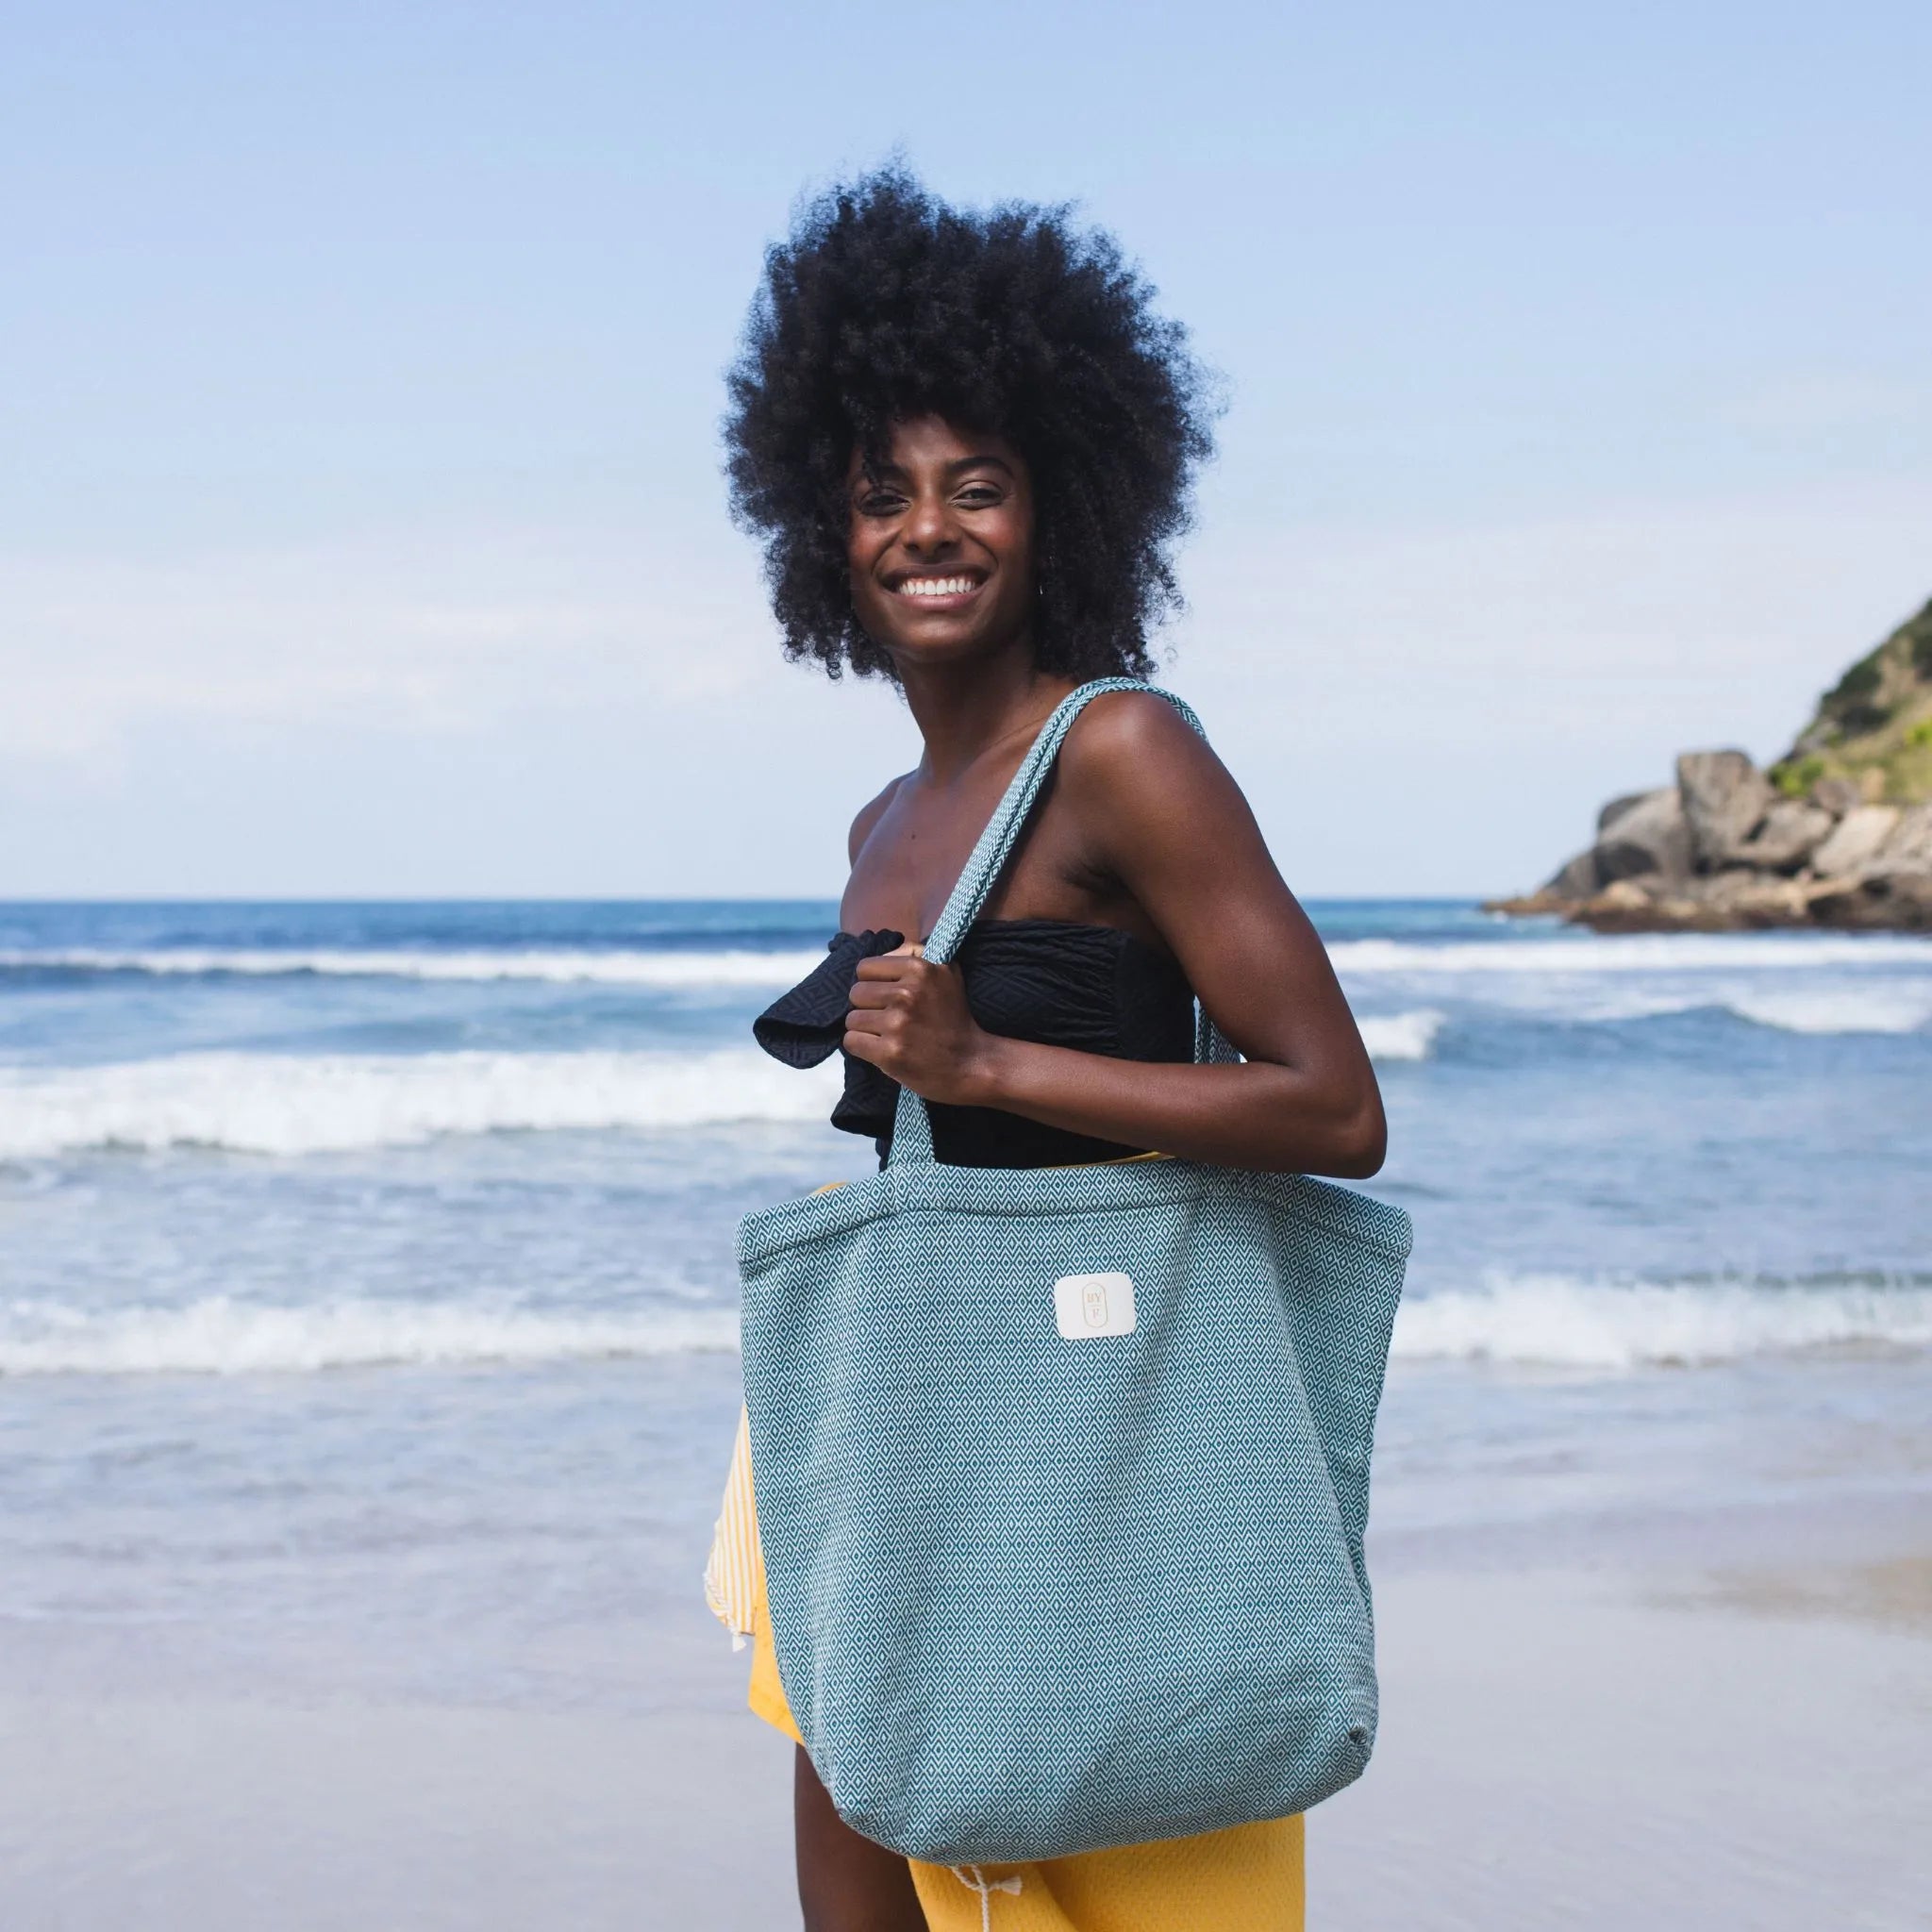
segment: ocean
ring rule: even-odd
[[[753,1047],[748,1021],[821,956],[836,909],[820,902],[450,903],[0,905],[0,1683],[210,1685],[295,1696],[386,1695],[526,1707],[651,1709],[694,1643],[723,1641],[698,1610],[699,1574],[736,1421],[734,1221],[744,1210],[867,1169],[872,1149],[826,1125],[837,1069],[792,1073]],[[1884,936],[1598,937],[1491,919],[1466,904],[1350,902],[1311,907],[1378,1065],[1391,1123],[1390,1164],[1368,1188],[1413,1215],[1417,1241],[1382,1421],[1372,1536],[1391,1557],[1445,1530],[1513,1546],[1583,1536],[1624,1512],[1798,1501],[1819,1508],[1922,1483],[1932,1346],[1932,944]]]

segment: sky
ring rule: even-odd
[[[949,199],[1071,201],[1123,240],[1224,383],[1228,406],[1181,571],[1189,609],[1163,638],[1163,680],[1193,701],[1303,895],[1474,895],[1531,886],[1584,841],[1604,798],[1666,780],[1678,749],[1728,743],[1774,758],[1844,664],[1932,596],[1932,8],[1896,5],[1300,5],[863,7],[408,4],[0,4],[0,897],[824,895],[839,889],[848,819],[919,747],[891,689],[786,665],[720,477],[721,380],[762,259],[802,193],[899,152]]]

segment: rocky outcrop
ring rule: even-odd
[[[1680,793],[1672,787],[1620,802],[1624,808],[1600,817],[1598,841],[1591,850],[1597,884],[1606,885],[1622,879],[1652,876],[1672,882],[1690,876],[1693,868],[1692,837]]]
[[[1844,675],[1789,755],[1763,772],[1740,750],[1687,752],[1677,759],[1675,785],[1619,796],[1599,813],[1595,840],[1532,895],[1493,902],[1491,910],[1555,915],[1605,931],[1719,930],[1811,925],[1932,932],[1932,603]]]
[[[1842,926],[1932,931],[1932,801],[1895,815],[1895,822],[1867,858],[1821,881],[1808,905],[1816,923]],[[1853,819],[1860,814],[1848,815],[1842,825],[1847,834],[1867,840],[1877,827],[1855,828]],[[1889,808],[1868,808],[1875,818]]]
[[[1811,855],[1811,868],[1821,878],[1837,879],[1853,876],[1881,851],[1900,822],[1901,808],[1885,805],[1857,806],[1844,812]]]
[[[1698,869],[1705,872],[1741,862],[1742,847],[1765,818],[1777,794],[1744,752],[1733,750],[1684,754],[1676,760],[1677,787]]]

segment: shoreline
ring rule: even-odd
[[[1405,1530],[1374,1544],[1385,1723],[1370,1774],[1310,1818],[1310,1925],[1325,1932],[1624,1931],[1631,1924],[1749,1924],[1758,1932],[1917,1926],[1932,1884],[1932,1852],[1917,1848],[1932,1761],[1932,1537],[1920,1487],[1885,1494],[1717,1511],[1622,1511],[1618,1524]],[[380,1924],[423,1932],[522,1932],[531,1924],[758,1932],[791,1924],[789,1745],[743,1709],[744,1662],[688,1604],[626,1627],[667,1664],[662,1707],[619,1713],[316,1695],[282,1700],[159,1688],[0,1690],[0,1920],[9,1927],[194,1926],[197,1932],[336,1932]]]

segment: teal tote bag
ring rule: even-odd
[[[1363,1555],[1371,1438],[1411,1230],[1402,1211],[1312,1178],[1248,1174],[1170,1158],[1038,1171],[969,1169],[936,1164],[925,1104],[902,1091],[889,1165],[874,1177],[747,1216],[740,1230],[744,1391],[776,1664],[788,1704],[834,1805],[848,1824],[899,1854],[936,1863],[1019,1862],[1194,1833],[1301,1811],[1355,1779],[1368,1762],[1377,1720],[1372,1615]],[[1073,719],[1100,691],[1151,687],[1111,678],[1074,691],[1047,722],[976,846],[924,949],[929,959],[949,959],[1003,871]],[[1204,1013],[1196,1058],[1227,1057]]]

